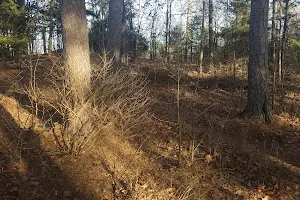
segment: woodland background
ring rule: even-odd
[[[45,0],[41,1],[9,0],[0,0],[0,199],[265,199],[300,199],[300,87],[299,65],[300,57],[300,2],[296,0],[188,0],[184,1],[172,0],[88,0]]]

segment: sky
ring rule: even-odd
[[[155,27],[157,38],[157,40],[164,41],[165,30],[166,12],[166,0],[133,0],[136,12],[136,16],[134,20],[135,27],[141,26],[140,33],[150,41],[151,33],[152,17],[156,6],[157,9],[157,15],[155,23]],[[172,0],[172,25],[171,29],[178,25],[185,31],[188,3],[190,1],[191,3],[191,20],[192,16],[197,14],[201,15],[202,9],[202,0],[179,0]],[[218,3],[215,3],[215,9],[214,18],[219,29],[226,24],[224,10],[220,7]],[[297,10],[300,14],[300,6],[298,6]],[[41,40],[41,35],[36,39]],[[208,24],[207,16],[205,23]],[[43,2],[47,2],[50,0],[43,0]],[[160,4],[159,7],[155,5]],[[215,0],[216,2],[221,0]],[[87,20],[90,20],[89,16]],[[28,0],[25,1],[28,2]]]

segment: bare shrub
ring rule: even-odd
[[[129,131],[141,122],[141,118],[147,113],[149,99],[146,87],[146,81],[137,74],[131,73],[131,71],[126,69],[122,69],[116,72],[112,72],[110,62],[101,58],[101,65],[93,66],[92,81],[92,85],[91,90],[87,96],[80,99],[74,98],[74,94],[70,88],[67,80],[65,80],[65,72],[59,67],[55,70],[51,69],[51,74],[48,75],[49,80],[46,81],[52,84],[45,87],[39,87],[36,81],[36,73],[31,73],[29,84],[24,91],[28,96],[34,111],[38,110],[37,102],[41,107],[50,106],[56,114],[62,117],[58,122],[52,119],[46,119],[51,127],[50,131],[53,136],[55,143],[62,152],[77,156],[85,152],[88,148],[92,146],[93,141],[102,133],[104,128],[108,125],[112,125],[115,130],[125,133]],[[44,95],[50,90],[55,91],[52,94],[55,98]],[[31,70],[36,71],[36,66],[28,66]],[[45,88],[45,91],[36,88]]]
[[[105,124],[112,122],[123,134],[131,130],[131,128],[137,125],[141,122],[141,118],[145,115],[148,109],[149,98],[145,80],[137,74],[132,73],[128,70],[122,69],[111,74],[110,65],[109,64],[108,69],[98,68],[94,68],[94,72],[93,76],[94,78],[92,87],[97,113],[96,113],[98,120]]]

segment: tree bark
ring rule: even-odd
[[[151,33],[151,49],[150,58],[151,60],[155,60],[156,58],[156,35],[155,24],[157,17],[157,5],[155,5],[154,11],[152,17]]]
[[[51,0],[50,3],[50,12],[49,27],[49,31],[48,46],[48,56],[52,56],[53,45],[52,43],[53,39],[52,41],[53,33],[53,19],[52,21],[53,14],[54,4],[54,0]]]
[[[43,53],[46,54],[47,53],[46,38],[46,27],[44,23],[44,26],[42,30],[42,34],[43,46]]]
[[[85,0],[62,0],[62,19],[64,39],[64,44],[65,56],[67,64],[68,74],[70,81],[70,86],[72,90],[78,98],[83,98],[90,89],[91,79],[91,71],[89,50],[87,25],[85,9]]]
[[[72,153],[78,154],[81,149],[84,142],[90,133],[91,129],[90,112],[90,105],[88,102],[88,98],[91,86],[91,70],[89,50],[88,39],[88,34],[84,0],[61,0],[62,12],[61,12],[64,40],[64,47],[66,63],[66,74],[69,85],[68,85],[73,95],[72,103],[72,107],[69,111],[67,131],[68,135],[67,142],[74,141],[67,145],[67,149],[68,153]]]
[[[272,101],[271,106],[272,104],[272,109],[274,109],[275,100],[276,82],[276,68],[277,64],[276,59],[276,19],[275,21],[276,15],[276,4],[277,0],[273,0],[272,5],[272,21],[271,38],[271,49],[270,53],[271,57],[270,61],[272,74]]]
[[[284,64],[285,50],[285,49],[287,41],[287,34],[289,23],[289,4],[290,0],[285,0],[285,4],[284,17],[284,23],[282,36],[281,47],[281,66],[285,65]],[[280,78],[279,76],[280,81],[283,79],[282,68],[280,70]]]
[[[271,38],[271,50],[270,52],[271,58],[270,60],[273,66],[273,69],[275,69],[276,52],[276,38],[275,40],[276,36],[275,28],[276,6],[276,1],[278,0],[273,0],[272,5],[272,21]]]
[[[187,14],[186,23],[186,31],[185,46],[185,56],[184,54],[185,62],[189,61],[188,60],[188,54],[190,39],[190,13],[191,7],[190,7],[191,5],[190,0],[188,0]]]
[[[168,38],[169,34],[169,7],[170,1],[168,0],[166,2],[167,6],[166,15],[166,28],[165,33],[166,31],[165,36],[165,51],[166,61],[168,64],[169,60],[169,36]]]
[[[269,0],[252,0],[251,3],[250,26],[249,39],[249,53],[248,76],[248,89],[247,104],[245,109],[242,115],[249,117],[264,117],[265,121],[271,121],[273,118],[270,108],[269,103],[268,74],[268,33],[268,16]]]
[[[209,0],[209,63],[207,71],[210,71],[213,65],[214,49],[214,39],[213,22],[213,17],[214,13],[212,12],[214,12],[213,5],[213,0]]]
[[[204,46],[204,30],[205,16],[206,0],[203,0],[203,4],[202,17],[201,32],[201,39],[200,48],[199,63],[199,72],[201,76],[203,72],[203,62]]]
[[[108,27],[108,29],[107,48],[108,54],[110,59],[112,59],[113,65],[113,69],[116,70],[120,68],[121,62],[121,55],[122,35],[122,29],[123,9],[123,0],[110,0],[109,3]]]

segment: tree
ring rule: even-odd
[[[285,50],[287,42],[287,35],[289,24],[289,6],[290,0],[284,0],[285,2],[284,20],[283,32],[282,34],[281,45],[281,49],[280,53],[281,53],[280,57],[281,61],[280,60],[281,65],[279,70],[279,81],[281,81],[283,77],[282,72],[282,65],[284,64]]]
[[[181,26],[177,25],[172,28],[170,36],[171,36],[170,48],[172,49],[172,53],[174,58],[172,59],[177,62],[181,62],[184,61],[184,57],[185,41],[185,35],[183,30]]]
[[[275,40],[276,35],[275,28],[276,30],[275,24],[276,26],[275,22],[276,18],[276,1],[278,0],[273,0],[272,3],[272,20],[271,37],[271,49],[270,54],[271,58],[270,60],[273,66],[273,72],[275,68],[275,66],[274,68],[276,57],[276,38]]]
[[[272,19],[271,36],[271,41],[270,56],[270,60],[272,75],[273,76],[272,79],[272,110],[274,107],[275,100],[276,78],[276,73],[275,68],[276,70],[276,64],[278,64],[274,61],[276,61],[276,24],[276,1],[278,0],[273,0],[272,3]]]
[[[72,94],[72,100],[73,104],[71,109],[69,111],[69,117],[67,131],[70,135],[79,134],[84,139],[88,134],[90,130],[90,122],[89,117],[90,111],[90,107],[87,102],[91,84],[91,70],[88,40],[88,34],[86,17],[85,2],[84,0],[62,0],[61,4],[62,8],[61,12],[63,29],[64,41],[65,56],[67,68],[67,78],[69,82],[69,88]],[[75,141],[75,143],[70,143],[67,147],[68,153],[78,153],[78,148],[82,148],[77,144],[81,141]]]
[[[248,56],[248,37],[249,29],[250,7],[250,2],[243,0],[231,0],[233,1],[228,1],[224,3],[226,7],[227,24],[222,28],[219,36],[223,37],[224,42],[224,46],[222,47],[224,59],[230,60],[232,63],[231,67],[232,75],[235,76],[235,69],[237,65],[237,60],[244,57]],[[217,56],[220,58],[220,55]]]
[[[28,39],[27,35],[25,32],[26,25],[24,4],[21,2],[17,2],[20,4],[16,4],[13,0],[5,0],[0,2],[0,28],[1,26],[0,35],[0,56],[11,57],[17,57],[22,54],[25,54],[27,49],[26,50]]]
[[[190,0],[188,0],[187,11],[186,26],[186,30],[185,45],[185,56],[184,54],[185,62],[189,61],[188,60],[188,54],[190,39],[190,18],[191,4]]]
[[[265,121],[270,121],[273,119],[269,105],[269,98],[268,79],[267,75],[268,71],[267,67],[268,65],[268,24],[268,16],[269,0],[252,0],[251,3],[250,26],[249,39],[249,53],[248,76],[248,89],[247,104],[245,109],[242,115],[250,117],[264,117]]]
[[[123,13],[124,1],[122,0],[110,0],[109,3],[108,27],[108,28],[107,49],[109,57],[113,62],[113,68],[116,69],[120,66],[121,62],[121,55],[122,35],[122,25]]]
[[[151,16],[151,28],[150,35],[151,39],[150,52],[150,58],[153,60],[155,60],[157,55],[156,56],[157,50],[157,40],[156,42],[157,36],[157,26],[156,24],[158,16],[159,11],[158,10],[160,6],[160,5],[158,1],[159,0],[155,0],[153,4],[154,9],[150,12],[149,16]]]
[[[214,50],[214,39],[213,22],[214,9],[213,6],[213,0],[209,0],[209,64],[208,68],[209,67],[208,71],[210,71],[213,64]]]
[[[53,21],[52,17],[54,16],[53,12],[54,14],[54,2],[55,4],[54,0],[50,0],[50,4],[49,2],[50,7],[49,16],[50,16],[49,21],[49,31],[48,46],[48,55],[51,56],[52,54],[53,44],[52,46],[53,40],[52,41],[53,33]]]
[[[173,0],[167,0],[166,7],[167,5],[166,16],[166,22],[165,39],[165,51],[166,61],[169,62],[170,58],[169,51],[170,51],[169,47],[170,43],[170,33],[172,16],[171,12],[172,14],[172,4]]]
[[[202,16],[201,31],[201,41],[200,46],[199,61],[199,73],[202,74],[203,70],[203,62],[204,46],[204,30],[205,16],[205,12],[206,4],[205,0],[202,1],[203,5]]]

